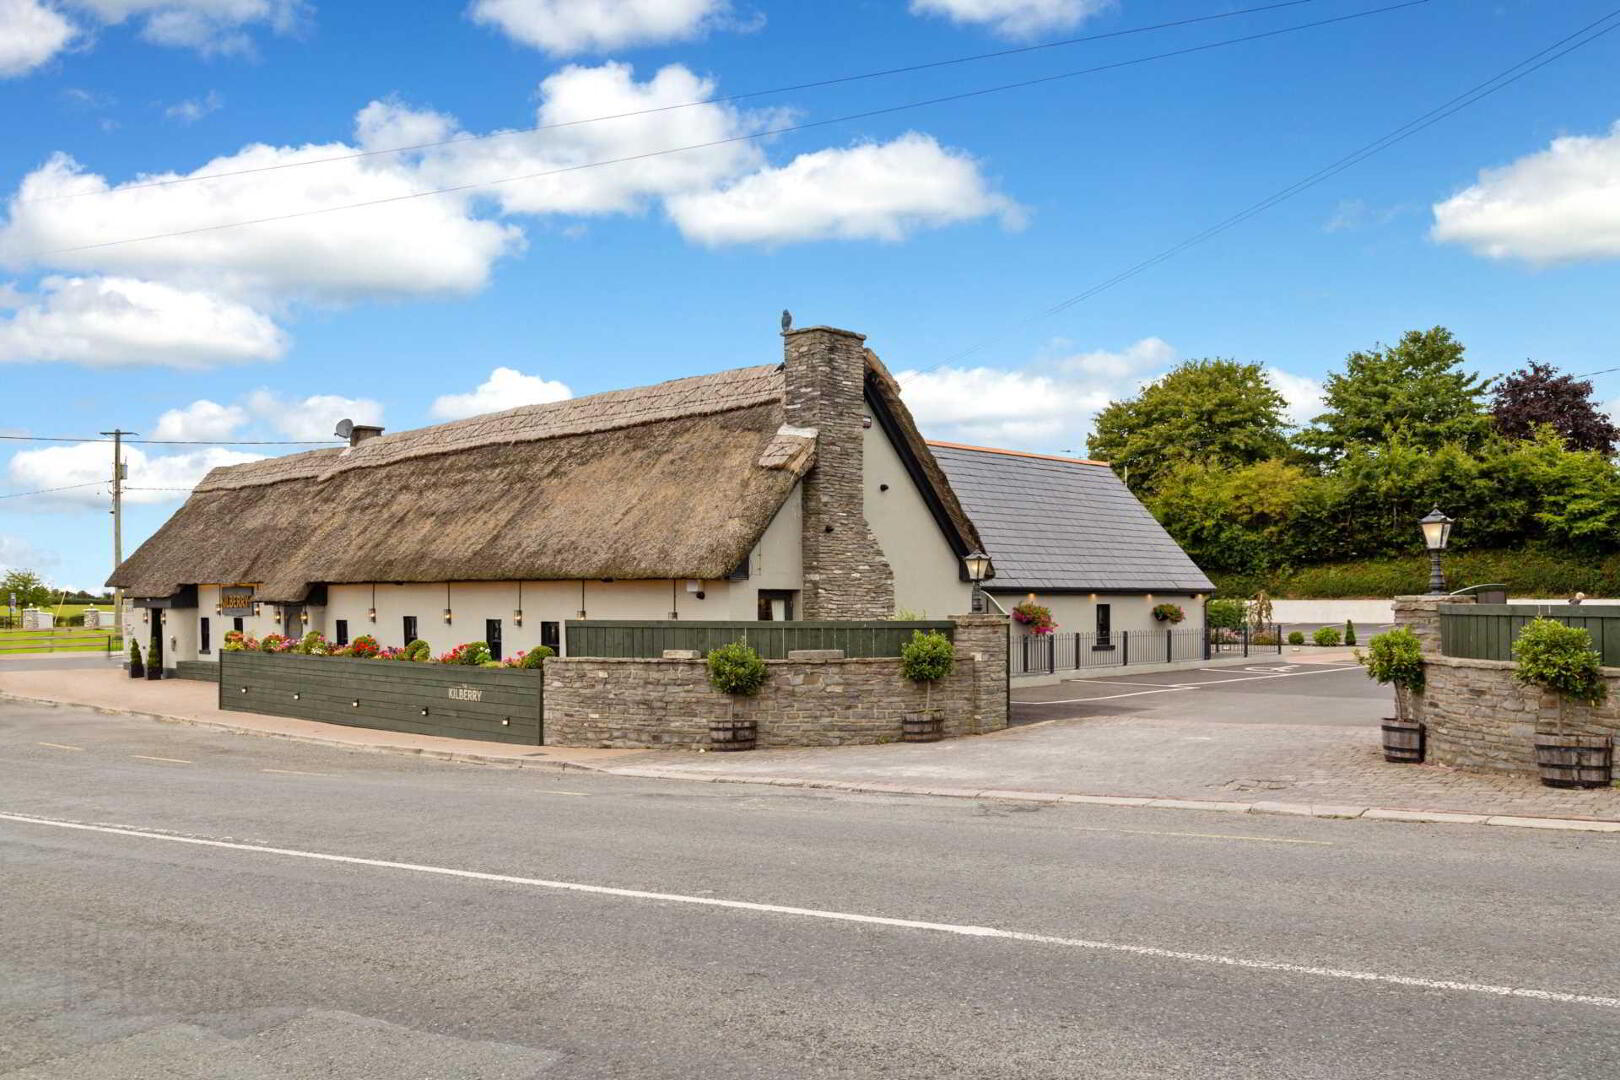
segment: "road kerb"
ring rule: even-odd
[[[1485,814],[1471,814],[1467,813],[1376,808],[1369,808],[1361,817],[1365,819],[1384,820],[1415,823],[1466,824],[1486,824],[1492,815]]]
[[[1562,819],[1507,816],[1492,816],[1486,821],[1487,825],[1524,828],[1547,829],[1609,833],[1620,833],[1620,822],[1616,822],[1581,819]]]
[[[1253,804],[1237,802],[1191,800],[1158,798],[1149,800],[1147,804],[1148,808],[1180,809],[1240,813],[1250,813]]]
[[[1365,806],[1334,804],[1313,804],[1272,801],[1254,802],[1251,807],[1253,813],[1345,819],[1351,819],[1363,816],[1369,808]]]

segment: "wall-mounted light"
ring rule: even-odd
[[[376,607],[368,608],[368,620],[373,623],[375,623],[377,619]]]
[[[306,626],[309,622],[309,614],[307,610],[300,609],[300,622]]]
[[[514,609],[513,616],[514,625],[521,627],[523,623],[523,612],[521,608]]]
[[[443,611],[443,621],[447,624],[452,623],[453,617],[452,609],[447,607]]]
[[[446,606],[443,612],[443,620],[447,625],[451,623],[453,619],[451,597],[451,586],[447,581],[446,586]]]

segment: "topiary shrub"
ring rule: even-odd
[[[1589,632],[1548,618],[1536,618],[1524,627],[1512,645],[1516,665],[1514,678],[1521,683],[1538,687],[1558,695],[1558,727],[1563,734],[1563,707],[1566,699],[1589,705],[1600,704],[1607,697],[1607,685],[1602,676],[1600,655],[1593,649]]]
[[[1353,623],[1350,619],[1346,619],[1345,628],[1343,639],[1343,643],[1347,646],[1354,646],[1358,643]]]
[[[1321,627],[1312,634],[1312,641],[1318,646],[1331,647],[1338,646],[1341,640],[1339,631],[1334,627]]]
[[[1410,721],[1413,713],[1411,695],[1422,691],[1426,682],[1420,643],[1414,632],[1405,626],[1373,636],[1365,653],[1357,651],[1356,658],[1367,670],[1369,676],[1381,684],[1395,686],[1397,715],[1402,721]]]
[[[1305,643],[1305,635],[1300,630],[1290,631],[1287,637],[1288,645],[1301,646]]]
[[[912,638],[901,647],[901,669],[904,676],[911,681],[921,683],[925,689],[925,711],[931,713],[931,694],[933,684],[951,673],[954,668],[954,649],[949,639],[938,631],[914,631]]]
[[[1254,635],[1251,639],[1251,644],[1258,646],[1275,646],[1280,644],[1280,638],[1276,633],[1269,631],[1264,631]],[[1303,642],[1303,637],[1301,634],[1301,639]]]
[[[526,669],[542,669],[544,659],[555,656],[555,650],[548,646],[542,645],[521,653],[507,661],[507,666]]]
[[[141,653],[138,642],[132,639],[130,643],[130,664],[129,673],[131,678],[144,678],[145,671]]]
[[[427,642],[421,639],[414,639],[406,645],[402,651],[398,654],[397,659],[409,662],[419,662],[423,663],[432,662],[432,656],[431,649]]]
[[[713,649],[706,658],[709,681],[714,688],[729,695],[750,696],[757,693],[765,683],[767,676],[767,667],[757,652],[742,640]]]

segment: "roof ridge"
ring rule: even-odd
[[[1112,463],[1105,461],[991,447],[937,440],[927,440],[927,444],[931,447],[962,450],[1055,461],[1067,464],[1110,467]]]

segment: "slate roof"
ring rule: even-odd
[[[988,587],[997,591],[1081,590],[1086,591],[1210,592],[1214,586],[1105,463],[930,441],[930,448],[983,540],[995,566],[995,580]]]

